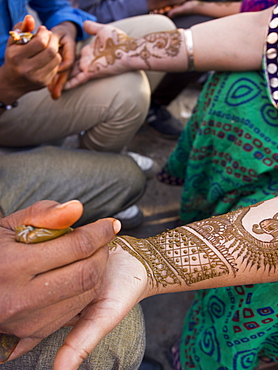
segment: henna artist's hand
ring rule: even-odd
[[[58,99],[61,95],[61,93],[65,84],[68,79],[71,70],[74,64],[75,58],[76,42],[75,42],[77,31],[76,26],[71,22],[64,22],[51,29],[51,32],[57,36],[59,41],[59,51],[62,57],[62,62],[59,67],[57,75],[54,78],[48,88],[50,92],[53,99]]]
[[[49,85],[58,72],[60,64],[62,60],[59,50],[59,38],[44,26],[40,26],[34,37],[27,44],[21,45],[17,45],[13,40],[11,36],[9,39],[6,48],[4,64],[0,67],[0,82],[1,80],[0,93],[1,98],[6,103],[13,102],[26,93],[37,90]],[[31,15],[27,15],[22,23],[15,26],[15,29],[19,29],[26,32],[33,31],[35,24],[35,20]]]
[[[161,9],[167,7],[171,7],[182,3],[186,0],[147,0],[148,8],[150,10]]]
[[[56,239],[41,243],[29,245],[15,242],[15,227],[22,224],[58,229],[66,228],[78,220],[82,213],[83,208],[79,201],[73,201],[60,205],[53,201],[41,201],[28,208],[17,212],[0,220],[1,257],[0,262],[0,333],[12,334],[22,338],[9,359],[13,359],[30,350],[44,338],[58,329],[74,318],[98,295],[101,285],[101,278],[107,263],[108,251],[106,244],[115,236],[115,232],[119,231],[119,222],[112,219],[105,219],[76,229],[72,232]]]

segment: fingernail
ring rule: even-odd
[[[77,200],[70,200],[70,201],[60,204],[59,204],[55,207],[58,209],[66,208],[69,204],[76,203],[74,202],[81,203]]]
[[[118,220],[114,220],[113,223],[113,228],[116,235],[121,229],[121,222]]]

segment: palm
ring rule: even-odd
[[[82,48],[80,58],[73,70],[71,78],[66,85],[66,89],[72,88],[84,83],[93,78],[99,78],[106,77],[129,71],[127,68],[122,62],[123,55],[129,51],[130,47],[130,38],[122,31],[110,25],[101,25],[94,22],[85,22],[84,28],[89,34],[93,34],[97,33],[94,41]],[[119,59],[121,62],[117,63]]]
[[[110,252],[109,260],[103,282],[101,292],[96,301],[93,301],[82,313],[80,321],[77,323],[69,335],[66,339],[65,344],[58,353],[55,364],[59,364],[59,368],[65,368],[67,359],[71,356],[71,364],[74,357],[76,360],[75,366],[80,365],[82,358],[92,351],[103,337],[111,331],[127,314],[135,304],[145,297],[147,284],[147,276],[146,271],[141,263],[127,252],[123,251],[121,248],[116,251]]]

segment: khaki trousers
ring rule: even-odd
[[[144,322],[141,307],[137,304],[115,329],[104,338],[79,368],[81,370],[137,370],[143,358],[145,346],[145,337]],[[52,370],[54,361],[57,351],[61,346],[66,336],[72,328],[63,328],[45,339],[31,351],[17,359],[6,363],[0,366],[0,370]]]
[[[102,79],[92,80],[74,89],[64,92],[58,101],[52,100],[47,89],[37,91],[29,93],[20,98],[18,107],[9,111],[4,112],[0,117],[0,146],[18,147],[39,145],[61,139],[73,134],[85,133],[82,137],[82,147],[99,151],[109,151],[120,152],[129,142],[143,123],[149,107],[151,89],[155,88],[165,74],[158,72],[150,72],[147,79],[145,72],[137,71]],[[158,15],[146,15],[126,19],[113,23],[133,37],[147,34],[151,32],[175,29],[174,23],[166,17]]]

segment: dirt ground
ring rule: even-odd
[[[179,336],[184,317],[191,303],[194,296],[194,292],[186,292],[182,293],[166,294],[148,298],[141,303],[145,317],[147,342],[146,355],[155,359],[163,365],[164,370],[171,370],[172,368],[167,358],[167,352],[169,348],[176,340]],[[167,229],[175,228],[177,225],[181,191],[180,187],[175,187],[162,184],[155,179],[151,179],[148,183],[146,192],[138,204],[142,210],[145,216],[145,223],[137,229],[129,230],[129,234],[136,237],[147,237],[155,235]],[[147,126],[143,126],[129,145],[129,149],[135,152],[146,155],[154,159],[162,166],[165,162],[177,142],[162,138]],[[201,89],[195,88],[187,88],[175,99],[168,108],[185,125],[190,115],[199,93]]]

